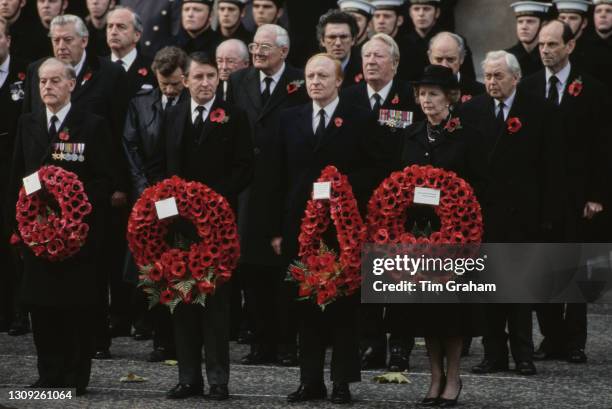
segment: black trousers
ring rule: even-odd
[[[570,303],[566,304],[542,304],[537,306],[536,310],[539,326],[544,339],[542,342],[542,347],[546,352],[553,353],[565,353],[577,349],[585,350],[587,335],[587,304],[583,303]]]
[[[171,314],[168,307],[161,305],[157,305],[151,310],[149,312],[151,316],[153,331],[153,348],[164,348],[166,351],[175,352],[174,332]]]
[[[358,293],[349,297],[335,301],[326,307],[324,311],[310,301],[300,301],[300,320],[299,333],[300,353],[299,357],[300,365],[300,379],[302,383],[318,384],[324,382],[324,367],[326,347],[330,340],[332,345],[331,378],[332,382],[347,383],[361,381],[357,318],[357,314],[359,303]]]
[[[363,352],[368,348],[372,348],[376,353],[386,356],[386,346],[387,342],[386,333],[386,328],[384,316],[384,304],[360,304],[359,308],[360,347]]]
[[[227,385],[229,378],[229,299],[230,287],[226,284],[222,284],[216,291],[214,295],[208,295],[205,307],[198,305],[180,303],[174,311],[172,318],[174,330],[179,371],[179,383],[194,385],[203,385],[203,380],[201,366],[201,360],[202,345],[204,348],[206,372],[209,385]]]
[[[502,363],[508,361],[508,352],[507,341],[510,340],[510,349],[515,362],[528,361],[533,361],[532,317],[532,306],[529,304],[490,304],[485,307],[485,321],[486,327],[483,342],[486,358],[492,361]],[[506,333],[506,323],[508,327],[508,333]]]
[[[91,361],[94,351],[94,340],[91,316],[92,308],[80,306],[71,306],[69,307],[31,307],[32,331],[38,359],[37,363],[40,381],[44,386],[53,387],[86,388],[89,382],[91,369]]]

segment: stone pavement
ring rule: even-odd
[[[231,399],[221,403],[195,398],[179,401],[166,400],[163,394],[177,382],[177,367],[144,362],[151,348],[151,342],[138,342],[128,338],[115,338],[111,350],[114,359],[94,362],[88,395],[63,401],[41,401],[9,400],[8,391],[22,389],[36,380],[36,359],[31,336],[10,337],[3,333],[0,337],[0,409],[5,408],[107,408],[111,409],[132,408],[152,409],[173,408],[189,409],[194,408],[338,408],[326,401],[289,405],[284,398],[298,386],[299,369],[270,366],[246,366],[238,364],[240,357],[247,352],[247,346],[231,343],[231,358],[232,362],[230,387]],[[464,388],[460,398],[460,408],[546,408],[563,409],[567,408],[612,409],[612,307],[591,306],[589,315],[588,364],[579,365],[558,361],[537,362],[538,375],[531,377],[518,376],[511,372],[483,376],[469,374],[469,368],[481,360],[482,349],[479,339],[473,341],[471,356],[462,361]],[[428,386],[428,365],[422,340],[417,340],[417,346],[413,352],[410,372],[406,374],[411,384],[380,385],[371,381],[380,372],[363,370],[361,383],[352,385],[355,408],[411,408],[421,398]],[[149,379],[144,383],[121,383],[119,379],[131,372]],[[534,324],[535,338],[539,342],[539,333]]]

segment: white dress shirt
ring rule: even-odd
[[[46,108],[47,128],[48,131],[51,126],[51,118],[55,115],[58,119],[58,120],[55,125],[58,132],[65,119],[71,107],[71,103],[70,102],[62,108],[56,113],[55,114],[48,109],[50,108]]]
[[[318,126],[319,126],[320,118],[319,112],[322,108],[325,113],[325,127],[327,128],[336,109],[339,103],[339,97],[337,97],[325,107],[320,107],[317,103],[313,101],[313,114],[312,119],[313,131],[315,134]]]
[[[387,99],[394,81],[392,80],[387,84],[379,91],[378,92],[373,89],[368,83],[367,88],[368,97],[370,102],[371,108],[374,108],[375,102],[376,104],[376,99],[374,98],[374,94],[377,93],[381,98],[380,105],[382,106]]]
[[[202,115],[203,122],[205,122],[209,116],[210,110],[214,102],[216,97],[214,95],[213,97],[210,101],[203,105],[205,109]],[[197,108],[197,107],[201,105],[199,104],[191,98],[191,110],[192,124],[195,124],[196,119],[199,114]]]
[[[557,88],[559,99],[558,103],[561,104],[561,103],[570,73],[571,69],[571,65],[568,61],[568,63],[565,67],[555,74],[546,66],[545,72],[546,76],[546,90],[545,97],[547,98],[549,94],[550,86],[550,79],[554,74],[558,79]]]
[[[283,63],[283,64],[279,70],[274,74],[270,76],[266,75],[263,71],[259,71],[260,77],[260,92],[263,93],[266,87],[265,77],[269,77],[273,80],[270,85],[270,94],[271,96],[273,92],[281,77],[285,70],[285,63]]]
[[[8,55],[4,62],[0,65],[0,89],[3,86],[8,76],[9,72],[10,59],[10,55]]]
[[[126,72],[130,69],[131,66],[134,62],[137,56],[137,52],[136,48],[134,48],[127,54],[122,58],[117,57],[113,54],[111,54],[111,61],[114,62],[121,60],[122,62],[122,66]]]
[[[504,104],[504,120],[507,120],[510,111],[516,95],[516,88],[511,95],[509,97],[502,101]],[[500,102],[499,100],[495,99],[495,116],[499,115]]]
[[[162,106],[162,109],[166,110],[166,106],[168,102],[168,97],[164,94],[162,94],[161,102]],[[176,98],[175,96],[171,106],[175,106],[177,104],[179,97],[178,95]]]

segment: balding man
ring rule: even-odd
[[[311,196],[313,184],[326,166],[333,165],[342,173],[348,176],[357,200],[362,203],[368,199],[376,181],[377,168],[382,170],[379,143],[374,116],[368,110],[352,105],[350,101],[337,95],[342,82],[342,70],[339,61],[329,54],[318,54],[311,58],[306,65],[306,86],[311,102],[286,110],[281,116],[277,154],[271,159],[278,167],[276,180],[280,195],[272,200],[272,213],[277,215],[275,226],[279,236],[272,240],[273,248],[289,263],[296,259],[298,254],[298,239],[301,222],[307,203]],[[357,327],[358,293],[338,299],[325,307],[324,311],[310,300],[299,302],[300,387],[287,398],[290,403],[324,398],[327,393],[324,381],[324,361],[327,339],[331,339],[333,350],[331,373],[333,388],[331,399],[332,403],[348,403],[352,400],[348,383],[360,381],[359,342]]]
[[[295,326],[289,326],[288,307],[281,302],[284,291],[284,271],[281,267],[282,259],[273,252],[269,245],[269,181],[274,175],[273,165],[267,157],[273,145],[278,128],[281,110],[306,102],[303,72],[290,66],[286,61],[290,46],[288,32],[280,26],[268,24],[259,27],[249,48],[252,58],[253,67],[233,73],[230,77],[231,101],[247,112],[252,131],[255,159],[253,179],[250,186],[241,196],[239,202],[238,222],[241,241],[241,269],[249,287],[254,294],[255,340],[251,347],[251,352],[241,360],[245,364],[259,364],[277,361],[277,351],[281,364],[292,365],[296,364]]]
[[[430,39],[428,52],[428,56],[430,64],[441,65],[450,68],[457,77],[460,85],[460,90],[461,96],[458,102],[466,102],[474,96],[480,95],[485,93],[485,86],[474,79],[461,74],[462,67],[465,61],[466,55],[466,49],[465,42],[462,37],[456,34],[448,32],[440,32]]]
[[[42,110],[26,113],[20,118],[11,172],[9,202],[13,204],[12,211],[8,213],[15,229],[15,205],[23,178],[37,172],[42,165],[58,166],[77,175],[92,206],[92,212],[85,220],[89,226],[87,240],[77,254],[64,261],[51,262],[35,255],[29,247],[23,247],[23,276],[21,301],[30,307],[39,378],[32,386],[43,388],[76,388],[77,395],[85,394],[89,379],[94,346],[92,315],[97,303],[101,301],[97,296],[99,279],[103,272],[101,237],[103,225],[106,221],[115,176],[113,164],[107,159],[113,155],[108,124],[102,117],[80,109],[71,102],[71,94],[76,86],[76,74],[73,67],[57,59],[49,59],[39,65],[36,76],[38,92],[43,105]],[[83,150],[83,160],[66,159],[65,154],[78,148]],[[59,141],[62,133],[69,134],[69,141]]]
[[[248,48],[241,40],[235,39],[230,39],[223,42],[217,47],[216,54],[216,60],[219,71],[220,82],[217,92],[217,96],[226,101],[228,100],[229,80],[231,74],[235,72],[248,67],[250,62]]]

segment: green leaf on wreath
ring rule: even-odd
[[[194,304],[198,304],[202,306],[202,307],[206,307],[206,294],[200,293],[194,300]]]
[[[170,309],[171,314],[172,314],[177,306],[181,301],[181,298],[179,297],[175,297],[172,301],[167,304]]]
[[[188,279],[190,280],[181,281],[172,286],[174,287],[173,288],[185,295],[190,292],[193,287],[196,283],[197,282],[193,279]]]
[[[153,292],[149,294],[148,301],[148,308],[149,310],[153,309],[156,305],[160,303],[160,292],[157,290],[153,290]]]

